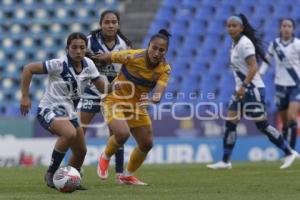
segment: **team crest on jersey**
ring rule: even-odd
[[[49,65],[50,63],[49,67],[50,69],[54,68],[58,68],[63,66],[63,63],[57,60],[53,60],[55,61],[50,61]]]

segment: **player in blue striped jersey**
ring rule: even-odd
[[[107,10],[101,13],[99,24],[100,29],[91,32],[88,36],[88,49],[90,55],[95,55],[103,53],[109,53],[113,51],[119,51],[123,50],[130,49],[131,44],[129,40],[121,33],[120,28],[120,17],[118,13],[111,10]],[[83,128],[85,132],[94,116],[98,113],[100,114],[100,104],[101,98],[105,98],[105,95],[100,94],[94,86],[90,88],[86,88],[84,96],[81,100],[80,105],[80,117]],[[119,72],[121,68],[121,64],[113,63],[107,63],[99,62],[95,59],[94,61],[101,75],[103,75],[107,78],[108,82],[112,82]],[[115,155],[117,179],[118,182],[118,175],[123,174],[124,156],[124,149],[122,146],[116,153]]]
[[[296,148],[297,132],[297,118],[300,107],[300,40],[294,37],[295,21],[289,18],[285,18],[280,21],[280,36],[272,41],[270,43],[266,57],[269,61],[274,58],[276,67],[275,70],[276,99],[276,105],[278,109],[282,122],[283,126],[283,134],[285,138],[290,144],[290,145],[294,150]],[[269,65],[265,61],[260,68],[260,73],[263,74],[265,73]]]
[[[45,175],[45,179],[46,183],[49,187],[54,188],[53,179],[53,175],[60,165],[68,149],[72,150],[73,155],[68,163],[79,171],[86,154],[86,147],[83,130],[79,125],[78,116],[76,112],[77,105],[85,88],[92,82],[98,90],[102,92],[107,92],[112,90],[112,84],[107,84],[100,78],[99,73],[93,61],[85,56],[87,48],[87,39],[85,35],[81,33],[76,32],[68,35],[66,51],[68,55],[55,59],[48,60],[42,63],[30,63],[24,67],[22,75],[22,86],[21,90],[22,94],[20,105],[21,114],[26,115],[31,107],[31,103],[29,95],[29,87],[33,74],[48,74],[49,81],[45,92],[38,107],[37,119],[45,129],[58,136],[54,149],[52,153],[51,163]],[[84,189],[82,187],[77,189]]]
[[[215,169],[228,169],[232,168],[230,158],[236,142],[237,134],[237,123],[240,121],[241,117],[246,117],[255,122],[257,128],[268,137],[271,142],[284,152],[286,157],[280,168],[281,169],[289,168],[298,156],[298,153],[292,150],[290,146],[288,145],[279,131],[269,124],[266,117],[264,97],[265,86],[257,70],[257,64],[256,57],[266,61],[262,48],[262,44],[260,40],[256,35],[256,31],[249,23],[247,18],[242,14],[232,16],[227,19],[227,33],[231,36],[233,43],[230,52],[230,65],[235,77],[236,87],[236,91],[229,105],[225,128],[225,132],[223,140],[223,147],[224,149],[222,161],[212,164],[207,165],[208,168]]]

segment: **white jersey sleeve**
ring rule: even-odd
[[[250,40],[245,40],[245,42],[243,44],[243,48],[240,48],[240,53],[241,57],[245,59],[252,55],[255,55],[255,48],[253,44]]]
[[[43,66],[44,72],[49,74],[52,75],[61,73],[63,68],[63,62],[65,62],[61,59],[50,59],[52,60],[47,60],[43,62]]]
[[[276,85],[287,86],[294,86],[298,84],[300,77],[300,41],[298,38],[294,38],[288,41],[284,41],[280,38],[276,38],[271,42],[268,48],[268,55],[273,57],[275,62],[275,83]],[[259,71],[263,71],[263,67],[262,69]],[[264,67],[264,64],[261,66]]]
[[[85,58],[88,64],[90,72],[90,79],[93,81],[99,78],[100,76],[99,72],[94,63],[92,60],[86,57]]]
[[[236,90],[240,87],[247,76],[249,72],[249,68],[245,58],[247,58],[252,55],[255,56],[255,47],[251,41],[250,39],[245,36],[242,36],[238,42],[237,44],[233,45],[232,46],[230,53],[230,65],[233,71],[234,71],[234,75],[236,84]],[[257,73],[256,73],[252,80],[250,84],[254,87],[262,88],[265,87],[265,86],[259,74]]]

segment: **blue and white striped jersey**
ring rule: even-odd
[[[87,85],[91,84],[91,81],[97,80],[100,76],[98,71],[95,65],[91,59],[85,57],[82,61],[83,70],[79,74],[75,72],[70,59],[67,55],[62,57],[45,61],[43,64],[44,71],[48,74],[48,84],[44,94],[40,102],[39,107],[44,108],[51,108],[60,106],[64,106],[69,112],[74,112],[81,97]]]
[[[242,36],[236,45],[233,44],[231,49],[230,52],[230,65],[234,73],[235,80],[236,84],[236,90],[241,86],[249,71],[248,64],[247,64],[245,59],[250,56],[253,55],[255,56],[255,48],[252,42],[248,37],[244,36]],[[254,87],[261,88],[265,87],[265,86],[259,73],[256,73],[250,84]]]
[[[91,34],[87,36],[88,40],[88,50],[94,54],[99,53],[109,53],[115,51],[119,51],[123,50],[130,49],[130,48],[122,38],[118,35],[116,37],[115,46],[111,48],[107,47],[107,46],[103,37],[101,33],[99,31],[98,33],[93,35]],[[95,63],[101,75],[102,75],[106,76],[109,82],[113,81],[113,80],[117,75],[120,71],[121,67],[121,64],[115,63],[104,64],[106,65]],[[91,87],[86,89],[85,93],[85,97],[90,97],[92,98],[96,96],[99,96],[99,91],[92,85]]]
[[[283,86],[294,86],[298,84],[300,80],[300,41],[298,38],[294,38],[288,41],[284,41],[279,38],[274,39],[276,40],[271,41],[269,45],[268,50],[267,58],[270,60],[271,57],[273,57],[275,61],[275,84]],[[264,74],[267,69],[268,64],[264,62],[260,68],[260,74]]]

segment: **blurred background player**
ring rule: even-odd
[[[22,96],[20,104],[21,114],[26,116],[31,106],[31,101],[29,95],[29,87],[33,74],[48,74],[49,82],[43,97],[40,102],[37,113],[37,118],[39,122],[45,129],[58,136],[52,155],[51,163],[45,175],[45,179],[47,186],[54,188],[53,179],[53,175],[60,165],[68,149],[71,148],[72,152],[74,156],[69,160],[69,165],[75,167],[79,172],[86,154],[86,145],[83,131],[79,124],[77,114],[75,110],[85,87],[92,81],[96,88],[103,93],[107,90],[111,90],[111,85],[106,85],[104,81],[100,78],[98,70],[91,59],[85,57],[87,46],[87,39],[85,35],[76,31],[68,36],[66,50],[68,55],[55,59],[47,60],[42,63],[31,63],[25,66],[22,75]],[[82,186],[78,189],[84,189]]]
[[[108,53],[113,51],[117,51],[129,49],[132,43],[121,33],[120,28],[120,17],[118,13],[112,10],[107,10],[101,13],[99,24],[101,29],[93,30],[88,37],[88,55],[94,55],[93,60],[101,75],[105,75],[108,81],[112,82],[120,71],[121,67],[121,64],[98,62],[96,54],[104,53]],[[84,97],[81,99],[80,108],[80,118],[82,125],[84,133],[85,133],[88,126],[96,114],[96,113],[100,113],[100,100],[101,102],[100,94],[96,88],[93,86],[85,89]],[[117,175],[121,174],[123,173],[124,155],[124,151],[123,146],[118,149],[115,155],[116,163],[115,168]]]
[[[107,179],[108,175],[109,162],[111,157],[127,140],[131,133],[136,140],[137,145],[132,152],[126,169],[119,179],[121,184],[140,185],[148,185],[137,179],[133,174],[143,163],[148,153],[152,149],[153,142],[152,123],[149,115],[145,107],[151,104],[155,104],[160,101],[169,80],[170,66],[166,63],[165,56],[167,52],[169,44],[169,38],[170,34],[165,30],[161,30],[151,37],[147,49],[130,50],[103,54],[97,58],[102,61],[123,64],[120,74],[117,77],[117,81],[127,82],[127,84],[122,84],[122,89],[112,94],[107,96],[104,102],[104,115],[109,127],[113,134],[108,141],[105,149],[99,158],[97,173],[103,179]],[[146,96],[152,91],[152,97]]]
[[[299,111],[300,105],[300,40],[294,36],[295,23],[293,19],[289,18],[283,18],[280,22],[280,37],[277,38],[270,42],[267,53],[266,57],[269,62],[273,57],[276,65],[275,73],[276,97],[276,104],[282,121],[283,127],[282,129],[284,137],[289,143],[294,150],[296,148],[297,132],[297,116]],[[260,73],[263,74],[265,73],[269,65],[267,62],[263,62],[260,68]]]
[[[207,165],[208,168],[215,169],[229,169],[233,167],[230,162],[230,158],[233,149],[236,142],[237,134],[236,130],[237,124],[242,116],[246,116],[250,119],[255,121],[257,128],[268,137],[271,142],[283,151],[286,156],[283,165],[281,165],[280,169],[288,168],[298,156],[297,152],[293,151],[283,138],[282,134],[269,124],[266,118],[264,96],[265,95],[264,84],[257,70],[257,63],[256,58],[260,58],[266,62],[269,62],[265,59],[261,41],[256,37],[256,31],[249,23],[247,19],[242,13],[238,15],[233,15],[227,19],[227,33],[232,37],[233,43],[230,52],[230,64],[234,74],[236,85],[236,91],[229,105],[228,112],[228,119],[225,126],[225,132],[223,140],[223,160],[214,164]]]

